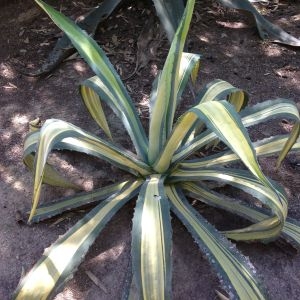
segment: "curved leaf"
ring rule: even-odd
[[[177,106],[179,102],[180,102],[182,94],[184,91],[187,85],[189,79],[190,77],[193,84],[194,85],[195,84],[199,70],[200,64],[200,60],[201,56],[196,54],[191,53],[183,52],[181,57],[179,69],[179,81],[177,95]]]
[[[256,158],[255,153],[248,135],[238,115],[230,104],[225,101],[214,101],[210,102],[205,102],[193,107],[186,113],[182,117],[178,122],[162,153],[153,166],[156,171],[163,172],[168,169],[173,155],[182,140],[193,126],[198,118],[203,121],[204,121],[208,128],[215,133],[217,137],[221,139],[234,152],[239,156],[242,161],[252,173],[268,186],[269,184],[259,167]]]
[[[248,94],[244,91],[240,89],[236,88],[229,83],[223,80],[217,79],[208,84],[197,94],[196,99],[196,103],[204,103],[210,101],[219,100],[217,101],[223,100],[227,100],[234,105],[237,111],[239,111],[247,105],[249,99]]]
[[[212,266],[214,267],[221,278],[225,280],[224,286],[231,298],[244,299],[242,300],[266,299],[265,293],[255,275],[256,271],[250,261],[237,250],[234,245],[227,240],[192,207],[181,192],[173,186],[170,186],[165,188],[172,205],[172,209],[176,215],[186,227],[197,243],[200,249],[204,252]]]
[[[299,122],[300,119],[298,110],[295,104],[291,101],[284,99],[278,99],[274,100],[271,100],[260,103],[248,108],[248,107],[240,112],[242,118],[242,122],[245,127],[249,127],[263,122],[272,119],[280,117],[283,118],[288,118],[293,120]],[[172,163],[175,164],[181,161],[188,156],[199,149],[207,145],[213,141],[216,135],[210,131],[205,131],[205,132],[197,136],[181,147],[177,150],[172,159]],[[226,84],[226,82],[220,82],[221,85]],[[282,145],[282,149],[284,149],[284,145]],[[211,100],[214,96],[212,94]],[[218,84],[219,80],[215,83]]]
[[[45,171],[44,168],[48,155],[55,145],[60,142],[67,145],[71,145],[70,150],[74,149],[81,152],[94,153],[100,157],[126,169],[131,171],[131,167],[139,173],[138,169],[145,175],[149,174],[149,167],[136,159],[127,152],[121,151],[110,143],[92,135],[69,123],[53,119],[51,119],[46,121],[40,132],[40,137],[38,146],[36,164],[35,168],[34,189],[32,208],[29,218],[29,223],[35,213],[35,211],[38,203],[41,190],[42,179]],[[79,140],[75,138],[79,136]]]
[[[188,196],[194,199],[198,200],[214,207],[217,207],[245,218],[253,222],[259,222],[269,218],[271,215],[270,211],[256,206],[251,206],[247,203],[230,198],[211,190],[207,188],[202,184],[196,184],[192,182],[184,182],[181,186],[184,190],[188,191]],[[289,242],[294,246],[300,249],[300,223],[290,218],[287,218],[282,230],[281,235]],[[234,236],[230,236],[230,231],[224,232],[224,234],[230,238],[234,238]],[[238,239],[236,236],[235,238],[237,241]]]
[[[286,156],[289,151],[294,148],[296,142],[296,146],[300,144],[300,140],[298,138],[300,134],[300,120],[298,123],[294,125],[291,133],[289,138],[286,142],[280,153],[277,161],[276,166],[277,170],[279,168],[281,163]],[[297,144],[297,140],[297,139],[299,140]]]
[[[281,118],[288,118],[298,122],[300,121],[299,112],[297,107],[294,102],[286,99],[278,99],[265,101],[257,104],[251,107],[245,108],[240,114],[243,123],[245,127],[249,127],[266,121],[280,117]]]
[[[99,126],[105,133],[111,140],[112,138],[111,133],[101,104],[101,100],[99,96],[94,90],[83,84],[80,87],[80,91],[83,101],[89,112],[93,118]]]
[[[211,180],[226,183],[243,190],[259,200],[270,208],[277,217],[271,217],[268,219],[245,228],[241,232],[237,232],[236,235],[239,239],[248,240],[263,240],[268,241],[277,237],[280,233],[287,215],[287,201],[285,193],[276,183],[272,182],[272,185],[276,188],[276,192],[272,189],[263,185],[260,181],[247,171],[222,168],[207,169],[203,168],[196,170],[187,168],[174,171],[169,179],[170,182],[187,181],[194,181]]]
[[[237,9],[245,10],[249,12],[254,16],[259,33],[260,37],[263,39],[269,39],[275,42],[298,47],[300,46],[300,40],[292,36],[283,30],[278,26],[273,24],[264,18],[248,0],[217,0],[222,4],[227,7]]]
[[[192,182],[184,182],[181,186],[184,190],[188,191],[188,196],[194,199],[198,200],[214,207],[220,208],[237,215],[247,219],[255,223],[258,222],[269,219],[272,215],[270,211],[256,206],[250,205],[244,202],[232,199],[209,189],[202,184],[196,184]],[[298,226],[289,222],[289,218],[287,218],[283,226],[281,234],[286,240],[299,247],[300,247],[300,226],[298,229]],[[228,231],[224,232],[227,237],[238,241],[240,236],[243,237],[243,232],[241,232],[239,236],[236,231]],[[253,232],[253,237],[248,236],[250,240],[256,240],[256,234],[257,233]],[[272,222],[270,222],[270,226],[272,227]],[[269,228],[270,232],[272,228]]]

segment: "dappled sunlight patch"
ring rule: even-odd
[[[4,129],[0,129],[0,140],[4,142],[8,142],[11,138],[12,136],[12,132],[10,130]]]
[[[73,63],[73,66],[76,71],[80,73],[84,73],[88,71],[86,70],[88,70],[86,65],[85,65],[83,61],[75,61],[77,62]]]
[[[84,188],[84,190],[89,191],[93,190],[94,186],[94,183],[92,179],[85,179],[83,183],[82,184]]]
[[[24,184],[22,183],[24,182],[19,181],[15,181],[12,186],[13,186],[13,188],[19,191],[24,191],[26,188]]]
[[[95,169],[94,171],[91,165],[90,172],[88,172],[88,167],[84,167],[84,169],[79,166],[75,166],[70,162],[66,161],[64,158],[59,155],[55,153],[52,153],[48,158],[48,163],[49,163],[55,167],[59,172],[59,173],[64,175],[64,177],[73,179],[73,180],[76,184],[80,186],[86,191],[90,191],[94,189]],[[99,171],[97,174],[99,175]]]
[[[99,255],[95,257],[91,260],[91,263],[100,263],[107,260],[114,261],[118,259],[119,257],[123,252],[125,248],[125,243],[121,243],[117,245],[112,247],[109,249],[103,252]]]
[[[283,53],[283,48],[277,47],[279,46],[271,45],[267,45],[269,46],[263,47],[263,50],[268,57],[280,57]]]
[[[21,114],[17,113],[19,114],[15,114],[11,119],[11,122],[15,130],[19,133],[21,133],[28,130],[28,127],[29,119],[27,115]]]
[[[18,191],[20,191],[28,193],[30,189],[27,181],[24,181],[16,176],[14,170],[11,169],[13,168],[6,167],[1,164],[0,163],[0,167],[1,181],[9,185],[14,189]]]
[[[1,63],[0,66],[0,76],[1,76],[7,79],[12,79],[16,77],[16,73],[15,72],[11,66],[5,63]]]

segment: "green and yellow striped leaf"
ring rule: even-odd
[[[173,124],[173,120],[177,102],[177,95],[179,87],[179,72],[181,59],[184,45],[193,11],[194,4],[195,0],[188,0],[182,19],[174,37],[172,44],[161,75],[158,82],[157,91],[157,97],[153,107],[150,121],[149,136],[149,144],[148,159],[150,164],[153,163],[163,147],[166,140],[172,129]]]
[[[192,84],[195,85],[197,78],[199,70],[200,64],[200,60],[201,56],[196,54],[191,53],[183,52],[181,58],[179,69],[179,81],[177,95],[177,106],[180,101],[180,99],[187,85],[189,79],[191,79]]]
[[[255,106],[245,108],[240,114],[243,123],[245,127],[249,127],[272,119],[279,118],[287,118],[295,121],[296,122],[300,122],[299,112],[297,107],[294,102],[289,100],[280,98],[281,99],[270,100],[254,105]]]
[[[259,222],[269,218],[271,216],[271,212],[265,209],[255,206],[248,205],[247,203],[230,198],[224,195],[218,193],[209,189],[203,184],[196,184],[192,182],[184,182],[180,187],[188,192],[188,196],[194,199],[198,200],[214,207],[220,208],[237,215],[245,218],[253,222]],[[287,218],[282,229],[281,235],[289,242],[294,246],[300,249],[300,223],[290,218]],[[234,238],[234,235],[230,236],[231,231],[223,232],[228,238]]]
[[[223,151],[219,153],[212,155],[207,156],[200,159],[186,160],[178,164],[178,168],[183,168],[196,169],[222,165],[232,163],[240,160],[237,154],[236,154],[230,150],[228,151]],[[253,143],[253,146],[257,157],[270,156],[279,153],[283,149],[285,144],[289,141],[289,135],[280,135],[282,136],[277,136],[269,138],[264,139]],[[300,138],[295,142],[289,152],[300,151]]]
[[[271,119],[278,118],[288,118],[296,121],[296,125],[299,121],[299,113],[295,103],[285,99],[278,99],[276,100],[266,101],[245,109],[241,111],[240,115],[241,115],[243,124],[245,127],[249,127]],[[178,149],[172,158],[172,164],[174,165],[190,155],[191,154],[196,151],[212,142],[216,136],[215,134],[210,131],[207,131],[197,136],[184,145]],[[290,142],[288,146],[281,145],[284,150],[282,158],[286,153],[289,146],[290,148]],[[297,137],[295,133],[294,138]]]
[[[80,208],[88,205],[95,204],[110,197],[120,191],[124,186],[124,185],[130,183],[127,181],[123,182],[96,189],[91,191],[79,193],[75,195],[65,197],[58,199],[53,202],[49,202],[41,204],[36,210],[31,222],[35,223],[51,218],[60,214],[64,212]]]
[[[55,170],[53,166],[47,163],[45,165],[45,169],[43,177],[42,182],[52,186],[56,186],[60,187],[73,189],[78,190],[83,189],[79,186],[71,182],[64,177],[56,170]],[[32,153],[28,155],[24,156],[23,163],[33,172],[34,170],[34,163],[35,157]]]
[[[113,216],[127,201],[136,196],[140,188],[141,181],[134,181],[136,182],[126,184],[120,192],[104,201],[97,206],[63,236],[56,241],[44,254],[29,273],[23,278],[15,292],[13,299],[18,300],[49,299],[59,290],[77,268],[87,252],[90,246],[94,241],[107,223]]]
[[[280,166],[283,160],[291,149],[296,148],[298,144],[298,148],[299,147],[300,141],[298,137],[299,137],[300,133],[300,121],[294,125],[291,133],[288,140],[286,142],[280,153],[276,164],[276,166],[277,170]],[[295,146],[296,144],[296,147]]]
[[[237,113],[231,105],[225,101],[213,101],[211,102],[205,102],[193,107],[186,113],[182,117],[178,122],[171,136],[161,154],[153,166],[154,169],[159,172],[165,172],[169,167],[174,153],[191,128],[195,125],[197,119],[203,120],[208,128],[220,139],[234,152],[239,156],[241,160],[252,173],[266,185],[271,187],[268,181],[263,174],[258,165],[254,150],[247,132],[242,123]]]
[[[73,135],[73,137],[66,137],[59,139],[57,139],[55,145],[51,145],[53,150],[65,150],[81,152],[107,161],[119,168],[123,169],[133,174],[138,176],[140,175],[145,176],[151,173],[151,168],[140,160],[132,153],[124,149],[120,149],[112,144],[86,132],[71,124],[62,121],[50,119],[46,122],[48,126],[52,121],[65,123],[61,126],[70,126],[70,128],[73,133],[67,135]],[[24,158],[36,151],[40,137],[40,133],[36,133],[27,135],[24,145]]]
[[[240,89],[236,88],[229,83],[223,80],[217,79],[208,84],[197,94],[196,99],[196,103],[204,103],[209,101],[222,100],[228,100],[236,109],[236,111],[239,111],[247,105],[248,101],[248,94],[244,91]]]
[[[284,191],[276,184],[272,181],[272,185],[276,188],[276,192],[268,187],[265,186],[248,171],[225,168],[220,168],[208,169],[202,168],[197,170],[186,168],[182,168],[174,171],[169,179],[170,182],[175,182],[212,180],[228,184],[238,188],[248,193],[259,200],[270,208],[275,216],[272,216],[268,219],[245,228],[241,231],[236,233],[236,238],[242,240],[258,240],[269,241],[277,237],[280,233],[287,215],[287,200]]]
[[[122,151],[108,142],[96,137],[69,123],[53,119],[46,121],[43,127],[41,128],[37,153],[34,182],[34,190],[31,214],[29,217],[29,223],[35,213],[38,203],[41,190],[42,180],[45,171],[44,167],[46,163],[48,155],[53,148],[55,148],[55,144],[62,143],[65,150],[66,146],[71,145],[70,150],[74,150],[91,154],[94,153],[100,157],[120,167],[121,166],[129,171],[133,168],[139,174],[138,168],[142,172],[141,175],[147,175],[150,171],[149,167],[142,162],[139,162],[136,158],[134,161],[134,155],[130,156],[128,152]],[[31,141],[34,134],[29,136]],[[28,143],[30,148],[32,148],[32,144]]]
[[[63,30],[79,53],[86,61],[95,73],[107,88],[122,105],[124,109],[123,111],[124,119],[131,124],[131,130],[129,133],[132,139],[134,145],[139,156],[146,162],[147,160],[148,144],[145,133],[135,108],[130,97],[119,76],[102,49],[99,46],[87,33],[82,30],[72,21],[60,13],[44,2],[39,0],[35,0],[46,12],[57,26]]]
[[[238,251],[232,243],[231,243],[199,214],[188,202],[182,192],[174,186],[172,185],[166,188],[166,192],[172,206],[172,210],[185,226],[192,235],[199,247],[204,253],[207,256],[208,260],[218,273],[219,278],[225,281],[223,284],[231,299],[256,300],[266,299],[266,295],[255,275],[256,271],[250,261]]]
[[[101,104],[101,100],[99,95],[92,89],[90,88],[86,85],[82,84],[80,87],[80,91],[83,101],[89,112],[93,118],[99,126],[110,139],[112,139],[111,133],[107,122],[106,117]],[[98,77],[95,76],[96,80]]]
[[[171,289],[171,224],[169,204],[164,191],[164,178],[160,175],[151,175],[143,185],[138,198],[133,220],[132,239],[132,250],[133,272],[139,295],[141,299],[154,299],[159,300],[166,299],[170,299]]]

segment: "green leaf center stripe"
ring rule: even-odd
[[[225,284],[231,297],[237,296],[241,299],[247,299],[251,300],[256,299],[265,299],[264,291],[260,290],[260,283],[255,279],[254,275],[255,271],[250,263],[247,259],[237,252],[233,245],[220,236],[216,229],[212,227],[209,223],[190,206],[181,192],[179,196],[174,186],[166,187],[167,195],[171,202],[173,211],[183,223],[191,233],[201,249],[208,257],[209,261],[221,276],[226,280],[230,288],[231,284],[235,290],[229,289],[227,284]]]

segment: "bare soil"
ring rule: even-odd
[[[49,246],[85,213],[81,211],[71,213],[62,219],[57,219],[31,226],[18,222],[20,213],[30,209],[32,190],[32,176],[22,163],[22,149],[24,138],[28,130],[28,122],[38,117],[43,121],[49,118],[63,119],[95,133],[100,131],[87,113],[78,93],[78,83],[92,75],[87,65],[78,57],[64,63],[47,78],[35,79],[23,76],[17,70],[22,66],[34,69],[40,66],[56,41],[59,31],[44,14],[37,9],[33,1],[1,1],[0,20],[0,91],[1,97],[0,130],[0,289],[0,299],[10,299],[23,271],[27,272],[41,256],[45,248]],[[201,87],[213,79],[220,78],[248,91],[250,96],[250,104],[279,97],[294,99],[300,109],[300,54],[298,49],[261,41],[251,18],[247,15],[224,9],[212,1],[198,1],[189,36],[189,51],[202,54],[201,68],[197,86]],[[121,299],[130,252],[130,237],[133,206],[129,203],[109,223],[91,248],[75,276],[55,299]],[[173,217],[173,299],[216,299],[215,290],[222,290],[216,276],[183,226]],[[142,2],[128,1],[100,27],[96,37],[121,75],[125,77],[132,73],[136,64],[137,39],[146,21],[153,12],[153,7]],[[238,243],[238,248],[249,257],[261,275],[262,280],[269,291],[270,299],[300,299],[300,256],[286,247],[280,247],[275,242],[267,245]],[[54,156],[59,168],[75,182],[87,190],[104,185],[116,179],[111,177],[112,170],[108,164],[80,155],[72,154],[64,161],[65,156]],[[169,46],[166,38],[159,37],[159,45],[148,64],[125,82],[145,123],[148,115],[147,101],[156,70],[162,67]],[[275,171],[275,158],[260,159],[265,173],[282,184],[289,196],[291,216],[300,220],[300,192],[299,157],[290,154],[278,172]],[[276,10],[269,7],[261,9],[267,17],[295,36],[300,36],[300,3],[292,1],[280,1]],[[87,0],[83,1],[69,1],[59,6],[60,1],[49,1],[68,15],[75,18],[87,12],[97,1]],[[277,120],[261,126],[251,132],[251,138],[256,139],[278,133],[284,133],[290,130],[288,122]],[[210,221],[222,224],[240,221],[230,216],[218,210],[207,208],[205,215]],[[118,142],[126,146],[128,141],[121,124],[111,115],[110,122]],[[74,192],[44,187],[42,202]],[[105,288],[100,288],[91,281],[86,272],[91,271],[101,282]],[[122,177],[123,173],[117,173],[117,177]]]

